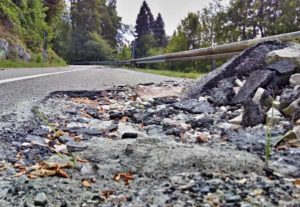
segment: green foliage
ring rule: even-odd
[[[38,64],[43,62],[41,52],[46,45],[50,43],[54,36],[56,26],[61,18],[61,12],[64,7],[64,0],[47,0],[43,1],[39,0],[3,0],[0,4],[0,24],[2,33],[0,33],[0,37],[7,39],[12,45],[18,45],[28,49],[32,57],[32,62],[27,65],[32,65],[34,61]],[[66,64],[50,49],[51,54],[48,55],[53,59],[48,60],[47,64],[51,64],[55,63],[60,64]],[[8,57],[8,61],[1,64],[10,66],[11,64],[9,60],[13,60],[18,61],[17,55],[12,51]],[[15,65],[24,65],[24,62],[16,62]],[[46,32],[48,35],[48,39],[43,38]]]
[[[156,47],[157,45],[157,41],[154,35],[153,34],[153,30],[154,20],[153,15],[146,1],[143,1],[143,3],[140,9],[139,13],[137,17],[135,29],[136,36],[135,43],[135,58],[147,56],[147,51],[152,47]]]
[[[170,70],[162,69],[149,69],[139,68],[137,69],[133,69],[136,71],[148,73],[159,75],[171,77],[186,78],[195,79],[199,78],[204,75],[205,75],[205,73],[195,72],[182,72]]]
[[[45,63],[31,62],[20,61],[8,60],[1,60],[0,63],[0,67],[3,68],[26,68],[30,67],[30,68],[34,67],[34,68],[51,67],[66,66],[66,63],[64,61],[60,62]]]
[[[85,43],[83,53],[83,60],[91,61],[100,60],[108,60],[112,59],[113,50],[112,49],[106,40],[103,39],[100,35],[95,32],[89,34],[89,40]]]
[[[117,55],[117,59],[120,60],[127,60],[131,59],[131,50],[133,50],[129,47],[125,45],[126,46],[123,46]]]
[[[183,51],[188,50],[188,46],[189,48],[187,37],[182,32],[178,32],[178,34],[175,33],[171,40],[170,41],[166,49],[167,52],[170,53]]]
[[[121,38],[118,30],[122,27],[121,18],[117,15],[116,6],[116,1],[114,0],[109,1],[103,0],[92,0],[88,1],[82,0],[73,0],[71,4],[70,14],[65,13],[57,29],[58,34],[53,42],[53,49],[66,60],[69,62],[94,61],[112,60],[116,47],[121,44]]]

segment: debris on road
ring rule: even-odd
[[[72,91],[51,93],[36,109],[36,125],[17,138],[12,145],[18,154],[18,158],[5,161],[15,167],[0,165],[0,173],[20,176],[11,180],[0,182],[0,187],[7,190],[6,195],[0,193],[2,201],[11,204],[21,203],[34,204],[35,196],[42,188],[47,197],[47,205],[60,205],[67,202],[71,206],[142,206],[146,204],[160,206],[276,206],[299,205],[300,194],[299,181],[300,174],[299,115],[299,87],[297,80],[300,68],[296,61],[282,57],[281,49],[291,47],[278,41],[270,41],[254,46],[197,82],[189,80],[169,81],[158,84],[151,83],[134,86],[121,85],[102,91]],[[270,140],[272,149],[270,159],[267,163],[265,152],[267,136]],[[26,180],[23,175],[36,179]],[[64,192],[61,197],[58,192]]]

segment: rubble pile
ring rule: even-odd
[[[300,46],[296,44],[283,44],[278,41],[268,41],[250,48],[221,67],[195,82],[189,80],[164,82],[159,84],[152,83],[135,86],[116,86],[108,90],[98,91],[73,91],[51,93],[34,111],[38,126],[29,131],[27,135],[12,144],[18,153],[18,159],[6,164],[3,172],[9,176],[17,174],[21,179],[0,181],[0,205],[17,204],[28,206],[38,203],[44,206],[138,206],[208,206],[288,206],[299,205],[300,193]],[[35,157],[34,151],[43,148],[43,156]],[[268,140],[270,140],[270,158],[266,155]],[[69,166],[63,169],[59,166]]]

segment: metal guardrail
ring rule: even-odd
[[[135,59],[123,61],[105,61],[85,62],[90,64],[105,65],[117,65],[115,66],[124,65],[150,64],[155,63],[176,62],[183,61],[206,60],[214,60],[224,58],[228,58],[238,54],[244,50],[258,43],[270,40],[279,40],[285,42],[300,38],[300,31],[288,33],[272,36],[261,38],[243,41],[221,45],[210,47],[197,49],[167,54],[161,55],[142,58]]]

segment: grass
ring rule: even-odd
[[[46,63],[31,62],[19,61],[4,60],[0,60],[0,68],[26,68],[48,67],[53,67],[66,66],[68,65],[64,62]]]
[[[159,75],[171,77],[186,78],[192,79],[196,79],[204,75],[205,75],[205,73],[195,72],[183,72],[168,70],[150,69],[145,69],[138,68],[134,69],[129,69],[132,70],[147,73],[149,73]]]

